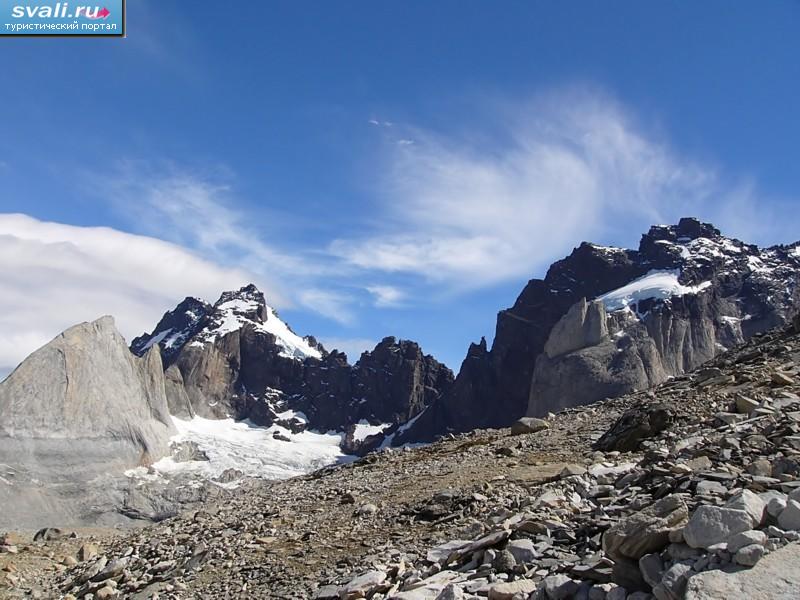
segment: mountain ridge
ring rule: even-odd
[[[543,279],[530,279],[513,306],[498,313],[495,337],[490,350],[484,340],[470,346],[452,388],[417,420],[396,442],[429,441],[446,433],[507,426],[525,414],[543,414],[553,408],[583,403],[631,391],[695,367],[722,350],[713,346],[717,339],[730,345],[744,341],[754,334],[786,323],[800,307],[800,242],[763,248],[723,236],[714,226],[686,216],[675,225],[654,225],[642,237],[638,249],[631,250],[583,242],[567,257],[553,263]],[[580,301],[597,299],[648,275],[652,271],[673,272],[675,289],[694,290],[699,293],[644,298],[634,304],[646,326],[654,321],[656,313],[667,319],[676,316],[691,324],[699,305],[695,300],[713,293],[715,302],[705,309],[715,316],[737,319],[714,323],[712,348],[702,345],[702,352],[657,374],[651,366],[663,358],[669,360],[679,356],[679,352],[652,352],[643,368],[650,376],[640,376],[618,389],[607,388],[607,396],[588,393],[594,382],[588,358],[571,370],[565,360],[548,368],[540,359],[556,325]],[[538,411],[531,397],[538,362],[540,386],[550,384],[549,400]],[[578,372],[590,376],[584,389],[560,388],[557,381],[572,381]],[[658,337],[653,331],[639,332],[638,349]],[[606,351],[596,362],[602,372],[610,360]],[[557,404],[551,398],[576,394],[569,402]],[[629,310],[632,300],[621,307]],[[619,323],[618,331],[627,329]]]
[[[237,290],[224,292],[214,305],[189,297],[164,315],[152,332],[138,337],[131,344],[131,350],[138,355],[157,343],[164,354],[171,414],[188,417],[249,419],[259,425],[272,425],[280,412],[288,409],[302,412],[308,419],[307,427],[322,430],[348,430],[364,419],[372,424],[399,424],[413,418],[435,399],[451,382],[453,376],[449,369],[422,351],[416,342],[386,337],[371,351],[365,351],[352,366],[345,354],[336,350],[329,352],[312,336],[299,337],[278,316],[255,285],[249,284]]]

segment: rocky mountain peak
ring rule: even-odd
[[[652,226],[642,237],[638,249],[626,249],[584,242],[563,259],[552,264],[543,279],[530,279],[512,307],[498,313],[495,337],[489,351],[473,343],[450,392],[419,418],[403,437],[404,441],[429,440],[448,432],[507,425],[528,411],[533,416],[651,386],[695,367],[757,333],[785,324],[800,306],[800,243],[763,248],[726,236],[711,224],[686,216],[676,224]]]
[[[220,297],[214,305],[214,310],[223,312],[230,311],[243,318],[261,322],[268,320],[270,308],[267,304],[264,295],[255,285],[251,283],[237,290],[227,291],[223,292]]]
[[[164,363],[168,365],[172,363],[188,339],[200,330],[213,309],[211,305],[197,298],[187,297],[172,310],[166,312],[156,326],[152,333],[139,336],[133,340],[130,347],[135,354],[141,356],[151,347],[156,344],[160,347]]]
[[[139,356],[154,344],[160,345],[166,366],[174,363],[184,346],[202,347],[244,328],[259,334],[271,336],[283,356],[301,361],[307,358],[321,359],[325,349],[312,337],[301,338],[278,316],[277,311],[267,304],[263,293],[252,283],[237,290],[225,291],[213,305],[195,298],[187,298],[174,309],[166,313],[152,332],[138,337],[131,343],[131,350]]]
[[[694,240],[701,237],[706,239],[715,240],[721,237],[721,232],[710,223],[704,223],[693,217],[685,217],[680,219],[677,225],[655,225],[651,227],[647,234],[642,235],[643,240],[647,239],[656,240],[665,240],[673,242]]]

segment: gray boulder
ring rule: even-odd
[[[800,502],[793,499],[789,498],[784,509],[780,513],[778,517],[778,526],[785,530],[796,530],[800,529]]]
[[[637,561],[647,554],[659,551],[669,544],[669,532],[675,530],[685,525],[688,514],[688,510],[686,504],[679,496],[673,495],[661,499],[645,509],[622,520],[607,530],[603,537],[602,543],[604,551],[613,559],[632,559]]]
[[[748,490],[743,490],[728,500],[725,505],[728,508],[743,510],[749,514],[753,522],[753,527],[759,527],[764,523],[766,516],[766,504],[758,495]]]
[[[727,573],[721,570],[714,570],[696,574],[689,578],[684,600],[710,600],[744,598],[751,600],[793,600],[797,598],[800,587],[800,544],[790,544],[769,554],[763,558],[752,568],[733,573]]]
[[[747,511],[737,509],[704,505],[696,509],[684,530],[684,537],[688,545],[694,548],[706,548],[726,541],[736,534],[751,530],[753,526],[753,519]]]
[[[530,433],[535,433],[550,428],[546,420],[537,418],[523,417],[514,423],[511,428],[511,435],[520,435]]]

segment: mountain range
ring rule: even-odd
[[[387,337],[351,364],[344,353],[324,348],[314,337],[297,335],[253,284],[223,293],[213,305],[191,296],[166,313],[152,331],[133,339],[128,352],[110,317],[74,327],[31,355],[0,386],[0,461],[8,464],[22,484],[0,486],[9,505],[46,506],[42,488],[68,477],[84,482],[103,470],[145,469],[176,451],[175,427],[187,422],[242,423],[267,429],[272,439],[298,448],[314,435],[337,435],[340,456],[365,454],[376,449],[421,442],[475,429],[507,427],[525,415],[534,417],[648,388],[695,368],[757,334],[789,322],[800,306],[800,243],[761,248],[724,236],[710,224],[686,217],[676,225],[651,227],[635,250],[581,243],[570,255],[552,265],[544,278],[529,281],[512,307],[500,312],[491,349],[485,339],[470,346],[457,376],[414,342]],[[74,467],[62,471],[56,468],[67,456]],[[189,449],[189,454],[202,456],[202,448]]]

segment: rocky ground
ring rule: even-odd
[[[372,454],[358,462],[278,483],[251,481],[219,498],[219,502],[140,530],[77,532],[74,538],[32,541],[29,535],[7,535],[0,547],[0,597],[128,598],[447,599],[487,597],[491,600],[564,598],[656,600],[747,597],[796,598],[800,578],[800,480],[800,336],[785,330],[761,336],[692,373],[648,391],[520,423],[510,430],[479,431],[418,448]]]

